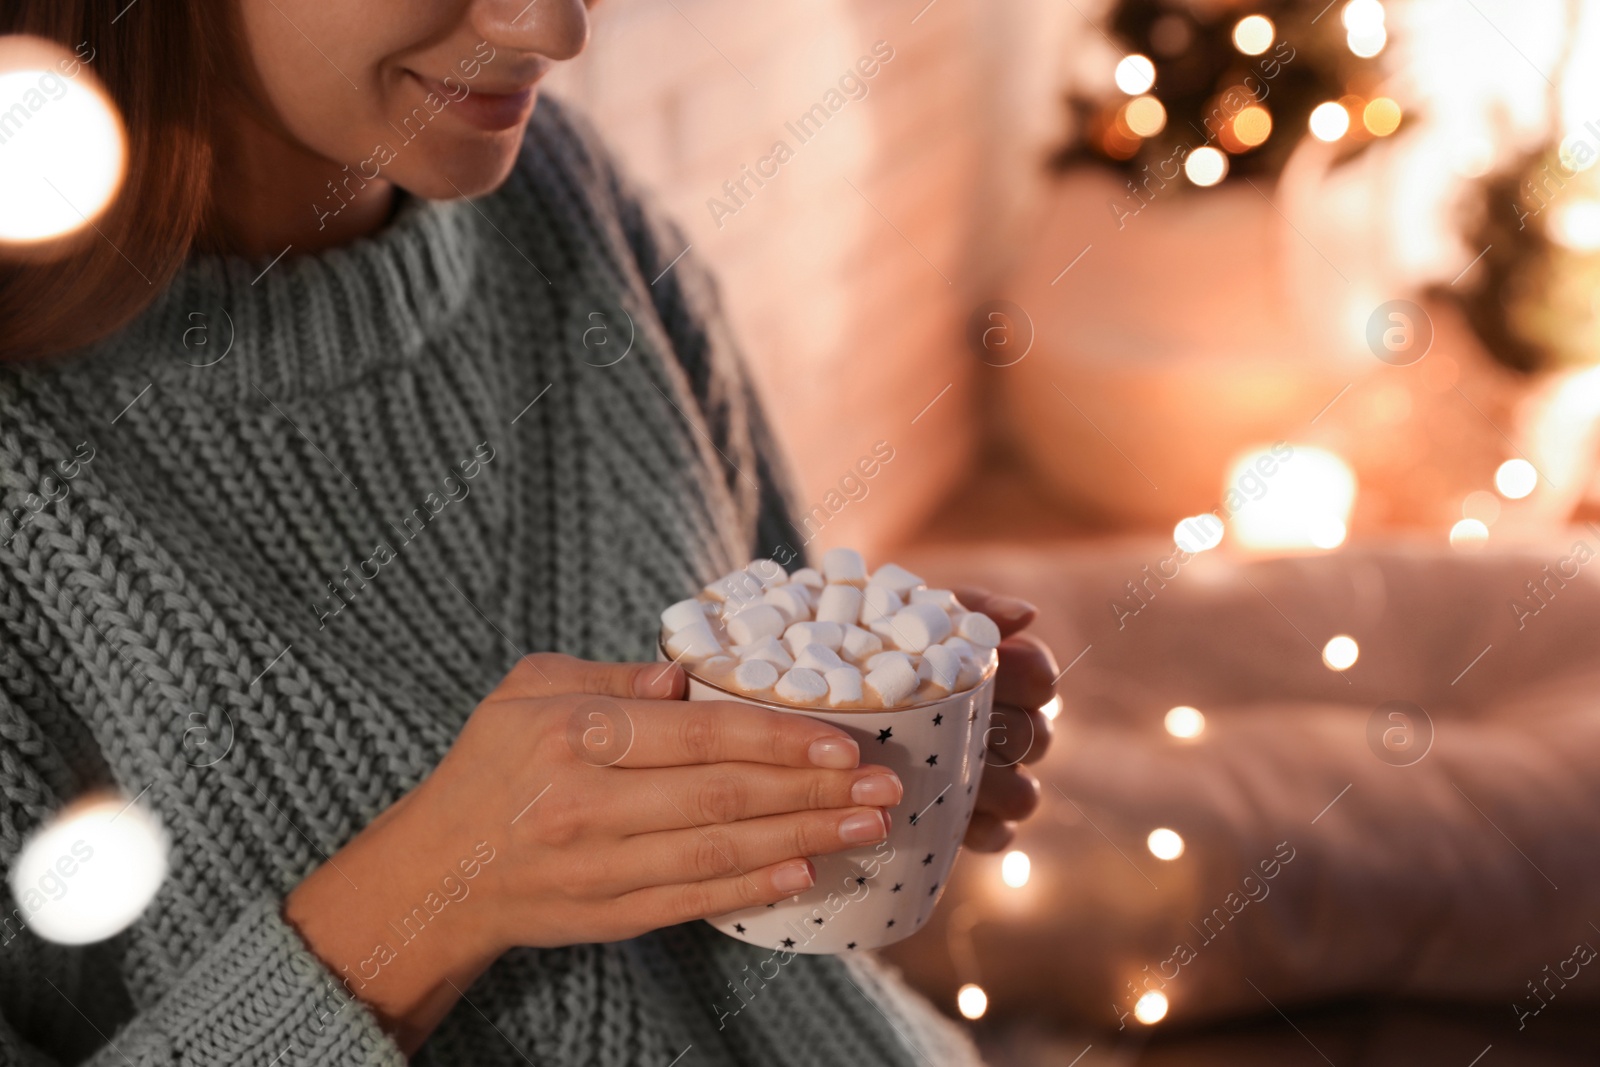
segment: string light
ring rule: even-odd
[[[1387,42],[1387,31],[1381,24],[1375,27],[1358,31],[1352,30],[1347,35],[1347,46],[1354,55],[1360,58],[1371,58],[1380,54]]]
[[[1518,458],[1505,461],[1496,471],[1494,478],[1496,487],[1502,495],[1509,499],[1521,499],[1531,494],[1536,486],[1538,479],[1537,470],[1526,460]]]
[[[1205,730],[1205,715],[1193,706],[1175,706],[1167,712],[1164,719],[1164,726],[1167,732],[1174,737],[1185,739],[1197,738]]]
[[[1309,120],[1309,128],[1314,137],[1325,142],[1338,141],[1349,130],[1349,114],[1339,102],[1330,101],[1319,105],[1312,111]]]
[[[1361,33],[1383,28],[1386,21],[1386,12],[1380,0],[1350,0],[1341,11],[1341,21],[1348,33]]]
[[[1139,1022],[1146,1025],[1153,1025],[1161,1021],[1167,1015],[1169,1004],[1167,997],[1158,991],[1151,990],[1143,994],[1136,1003],[1133,1012],[1135,1019]]]
[[[1174,860],[1180,857],[1185,849],[1185,842],[1178,833],[1168,828],[1163,827],[1151,831],[1147,838],[1147,848],[1156,858],[1166,861]]]
[[[1120,60],[1115,69],[1115,81],[1119,89],[1131,96],[1136,96],[1146,93],[1153,87],[1155,80],[1155,68],[1153,62],[1147,57],[1141,54],[1131,54]]]
[[[1324,515],[1311,518],[1307,523],[1307,536],[1313,547],[1325,550],[1332,550],[1343,544],[1347,535],[1346,523],[1334,516]]]
[[[0,37],[0,112],[9,122],[0,139],[0,241],[27,243],[45,241],[84,228],[105,210],[122,184],[126,160],[125,136],[117,110],[82,64],[58,46],[32,37]],[[79,63],[75,75],[65,77],[63,63]]]
[[[1253,148],[1265,142],[1270,136],[1273,125],[1270,111],[1259,105],[1251,105],[1242,109],[1235,117],[1232,124],[1233,134],[1244,147]]]
[[[1215,185],[1227,175],[1228,163],[1226,155],[1218,149],[1208,146],[1203,146],[1188,154],[1184,164],[1186,177],[1197,186],[1208,187]]]
[[[1020,850],[1012,850],[1004,856],[1001,866],[1001,877],[1004,884],[1014,889],[1024,887],[1029,880],[1031,872],[1031,860],[1027,853]]]
[[[1463,518],[1454,524],[1449,533],[1449,543],[1454,548],[1466,551],[1474,551],[1482,548],[1489,536],[1488,527],[1480,520],[1473,518]]]
[[[976,984],[969,983],[960,987],[957,996],[957,1004],[962,1016],[969,1020],[976,1020],[980,1018],[986,1013],[988,1005],[988,997],[984,990]]]
[[[1348,669],[1356,663],[1359,657],[1359,646],[1351,636],[1341,634],[1329,639],[1322,651],[1322,660],[1325,666],[1331,670],[1341,672]]]
[[[1232,37],[1234,45],[1241,53],[1252,56],[1262,54],[1271,46],[1275,37],[1275,28],[1270,19],[1260,15],[1250,15],[1240,20],[1235,26]]]
[[[85,944],[110,938],[131,924],[155,896],[167,870],[167,837],[158,819],[142,806],[111,796],[92,799],[64,810],[24,844],[10,872],[9,885],[28,926],[43,939],[62,944]]]
[[[1362,113],[1363,126],[1374,136],[1379,137],[1388,136],[1396,131],[1401,123],[1402,113],[1400,107],[1395,101],[1387,97],[1377,97],[1367,103]]]
[[[1131,131],[1141,137],[1150,137],[1159,133],[1165,127],[1167,116],[1165,108],[1158,99],[1149,95],[1142,95],[1129,102],[1123,110],[1123,120]]]

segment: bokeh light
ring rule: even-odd
[[[1380,0],[1350,0],[1341,11],[1341,21],[1347,31],[1351,33],[1366,32],[1376,28],[1384,27],[1386,20],[1386,12]]]
[[[1270,136],[1273,126],[1271,115],[1267,109],[1259,105],[1251,105],[1242,109],[1235,117],[1232,124],[1232,130],[1235,137],[1244,147],[1255,147],[1265,142]]]
[[[982,1017],[986,1012],[988,1004],[988,996],[979,985],[968,983],[960,987],[957,997],[958,1008],[964,1018],[971,1020],[976,1020]]]
[[[1402,112],[1398,104],[1389,97],[1377,97],[1367,103],[1362,111],[1362,122],[1368,132],[1377,137],[1388,136],[1397,130],[1401,122]]]
[[[60,46],[33,37],[0,37],[0,114],[7,119],[0,142],[0,242],[37,243],[84,228],[106,209],[122,184],[126,164],[125,136],[119,114],[87,68],[80,63],[70,78],[62,64],[79,62]]]
[[[1454,548],[1467,551],[1474,551],[1482,548],[1488,539],[1489,531],[1485,523],[1475,518],[1463,518],[1454,524],[1449,533],[1449,543]]]
[[[1224,488],[1224,502],[1233,512],[1229,520],[1231,534],[1243,545],[1255,550],[1329,548],[1340,544],[1356,499],[1357,485],[1353,471],[1340,457],[1324,449],[1296,446],[1288,455],[1265,448],[1240,454],[1231,465]]]
[[[1188,154],[1184,164],[1186,176],[1197,186],[1205,187],[1214,186],[1226,176],[1228,169],[1228,163],[1226,155],[1218,149],[1208,146],[1203,146]]]
[[[1185,705],[1171,708],[1164,717],[1164,727],[1170,735],[1183,739],[1192,739],[1198,737],[1205,729],[1205,715],[1194,707]]]
[[[1316,138],[1325,142],[1337,141],[1348,131],[1350,122],[1348,113],[1340,103],[1332,101],[1318,105],[1312,112],[1309,119],[1309,129]]]
[[[1042,706],[1041,710],[1047,719],[1054,721],[1062,711],[1063,703],[1060,695],[1055,695],[1047,702]]]
[[[1166,1016],[1169,1006],[1168,998],[1160,992],[1152,990],[1143,994],[1136,1002],[1133,1013],[1136,1020],[1144,1025],[1153,1025],[1161,1021]]]
[[[1174,530],[1174,544],[1183,551],[1192,554],[1212,549],[1221,543],[1225,529],[1224,523],[1214,515],[1208,513],[1186,518],[1178,523]]]
[[[1360,58],[1372,58],[1381,53],[1387,42],[1387,32],[1383,25],[1360,31],[1350,31],[1347,35],[1347,46],[1354,55]]]
[[[1464,518],[1475,519],[1487,526],[1492,526],[1499,516],[1501,511],[1500,499],[1493,493],[1483,490],[1477,490],[1468,494],[1463,501],[1462,514]]]
[[[133,923],[155,895],[167,871],[168,839],[160,821],[148,810],[119,796],[104,796],[85,801],[64,810],[25,842],[9,874],[9,885],[24,920],[42,939],[62,944],[85,944],[110,938]]]
[[[1518,458],[1505,461],[1496,471],[1494,478],[1496,487],[1502,495],[1509,499],[1521,499],[1531,494],[1537,485],[1538,475],[1532,464],[1526,460]]]
[[[1343,672],[1353,666],[1359,658],[1359,647],[1356,641],[1348,635],[1340,634],[1330,639],[1325,645],[1322,651],[1322,660],[1325,666],[1331,670]]]
[[[1147,846],[1152,855],[1161,860],[1168,861],[1179,858],[1185,850],[1185,844],[1181,836],[1176,831],[1163,827],[1152,830],[1147,837]]]
[[[1271,46],[1275,37],[1275,28],[1270,19],[1260,15],[1250,15],[1240,20],[1235,26],[1232,37],[1235,47],[1242,53],[1248,55],[1260,55]]]
[[[1147,57],[1141,54],[1131,54],[1123,58],[1117,65],[1115,71],[1115,80],[1119,89],[1131,96],[1137,96],[1148,92],[1155,83],[1155,68],[1153,62]]]
[[[1126,106],[1123,113],[1124,122],[1133,133],[1141,137],[1150,137],[1160,133],[1165,126],[1167,117],[1166,110],[1159,100],[1152,96],[1144,95],[1131,100]]]
[[[1022,888],[1029,880],[1031,872],[1031,860],[1027,853],[1020,850],[1013,850],[1006,853],[1001,863],[1001,879],[1010,888]]]

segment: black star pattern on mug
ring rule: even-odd
[[[900,892],[903,887],[903,883],[895,883],[892,888],[891,892],[896,893]]]
[[[820,926],[824,924],[824,919],[820,917],[817,917],[812,920],[815,924]]]
[[[924,761],[930,766],[936,766],[938,758],[937,754],[932,754]]]
[[[886,743],[888,739],[892,736],[892,726],[879,731],[877,739],[880,743]]]
[[[966,790],[967,795],[971,795],[973,791],[973,785],[969,784]]]
[[[932,721],[932,725],[938,726],[942,724],[942,712],[935,715]]]
[[[942,792],[935,800],[935,804],[942,805],[944,798]]]
[[[892,927],[896,924],[894,919],[889,919],[885,927]]]
[[[929,895],[931,896],[937,893],[939,887],[939,883],[935,882],[931,888],[930,886]]]
[[[782,947],[787,948],[792,948],[796,942],[791,938],[786,938],[782,940]]]
[[[853,941],[847,944],[847,949],[852,949],[852,950],[856,948],[857,942]]]
[[[735,932],[742,934],[746,932],[746,928],[740,923],[736,923],[734,926]]]
[[[914,813],[909,816],[909,823],[914,826],[917,824],[921,813]]]
[[[978,714],[975,708],[970,714],[968,720],[969,724],[975,722]]]
[[[768,903],[765,907],[769,909],[775,908],[775,903]]]
[[[859,886],[865,884],[867,880],[866,876],[858,876],[855,880],[855,884]]]
[[[935,857],[935,853],[930,853],[921,861],[923,866],[931,865]]]

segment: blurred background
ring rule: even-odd
[[[720,275],[728,308],[794,462],[811,550],[850,544],[947,584],[982,583],[1034,599],[1062,669],[1056,748],[1041,766],[1045,805],[1006,857],[967,857],[933,928],[888,953],[946,1012],[969,1018],[997,1064],[1220,1063],[1590,1063],[1599,983],[1577,960],[1600,935],[1593,709],[1600,598],[1584,565],[1595,551],[1600,263],[1600,6],[1555,0],[1102,1],[780,0],[757,7],[720,0],[606,0],[589,51],[559,78]],[[870,481],[852,469],[882,441],[894,455]]]

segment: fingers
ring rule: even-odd
[[[968,610],[980,612],[992,618],[998,626],[1003,637],[1016,633],[1032,623],[1037,614],[1037,608],[1029,602],[1019,598],[995,594],[983,589],[971,587],[953,589],[959,602]]]
[[[586,694],[626,699],[649,698],[666,700],[681,699],[686,689],[686,676],[681,668],[667,663],[607,663],[584,660],[558,653],[544,652],[522,657],[488,699],[510,699],[547,697],[565,694]]]
[[[788,714],[730,701],[636,701],[621,709],[633,739],[628,751],[615,765],[626,767],[662,767],[729,762],[746,762],[791,767],[816,767],[845,770],[859,765],[859,746],[841,729],[801,715]]]
[[[1048,751],[1053,734],[1054,724],[1041,710],[1011,706],[995,705],[984,739],[989,754],[985,757],[988,767],[1005,767],[1021,763],[1037,762]]]
[[[987,813],[977,812],[969,825],[964,844],[977,852],[997,852],[1007,847],[1014,840],[1016,829],[1014,824]]]
[[[888,816],[873,806],[836,811],[803,812],[748,820],[732,824],[692,827],[639,835],[613,846],[616,854],[606,868],[626,872],[631,885],[611,887],[619,891],[646,886],[669,886],[733,877],[793,859],[826,854],[876,844],[888,835]]]
[[[637,916],[642,920],[641,929],[652,929],[715,916],[744,908],[779,902],[815,885],[815,869],[807,859],[789,860],[726,877],[683,884],[646,887],[625,894],[616,900],[620,913]]]
[[[1020,767],[986,767],[983,774],[974,813],[985,813],[1000,820],[1015,821],[1027,818],[1038,809],[1041,799],[1041,787],[1039,781],[1028,771]]]
[[[999,647],[999,662],[996,679],[995,702],[1029,708],[1043,707],[1054,695],[1054,681],[1059,673],[1059,668],[1048,646],[1034,635],[1022,634],[1006,639]]]
[[[852,770],[807,770],[750,763],[709,766],[670,767],[615,776],[612,781],[616,798],[612,808],[628,821],[622,832],[635,835],[683,827],[721,825],[786,813],[867,806],[885,808],[899,804],[905,792],[899,778],[886,766],[868,765]]]

